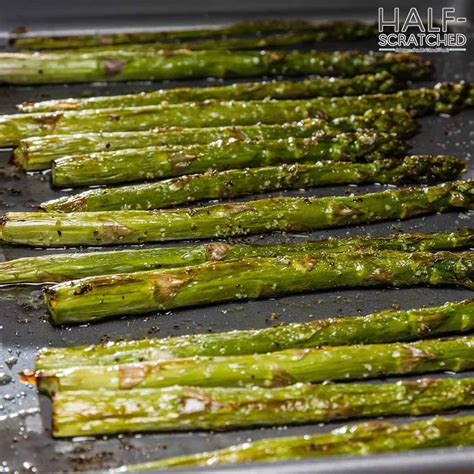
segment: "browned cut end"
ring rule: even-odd
[[[27,168],[27,160],[28,150],[23,148],[22,146],[18,146],[12,151],[10,159],[10,162],[19,168],[28,171]]]
[[[23,111],[27,108],[31,107],[35,105],[35,102],[33,101],[27,101],[17,105],[17,110],[22,111]]]
[[[34,371],[30,370],[24,370],[19,373],[19,379],[21,383],[26,383],[36,385],[36,375]]]

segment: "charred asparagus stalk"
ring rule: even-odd
[[[171,103],[202,101],[211,99],[228,100],[260,100],[269,98],[278,99],[290,99],[309,98],[321,96],[331,97],[336,96],[359,95],[379,92],[386,93],[401,88],[402,84],[386,71],[374,74],[356,76],[352,78],[322,77],[297,81],[282,81],[239,83],[221,86],[166,89],[145,93],[87,98],[76,98],[44,101],[40,102],[25,102],[17,107],[23,112],[44,112],[93,109],[158,105],[164,102]]]
[[[256,299],[318,290],[358,286],[409,286],[425,284],[438,285],[460,285],[473,289],[473,253],[412,253],[392,251],[346,253],[317,253],[292,256],[264,258],[260,257],[216,263],[208,263],[187,267],[91,277],[55,285],[45,290],[45,302],[55,324],[85,322],[123,314],[129,315],[229,301]]]
[[[190,145],[186,147],[151,147],[139,149],[130,149],[81,155],[67,156],[53,161],[51,179],[54,186],[61,187],[72,187],[97,184],[112,184],[186,175],[196,173],[253,167],[262,167],[296,162],[313,163],[323,160],[336,160],[349,161],[362,160],[377,160],[389,156],[398,156],[404,154],[410,146],[393,134],[378,133],[365,131],[346,134],[328,133],[320,133],[311,138],[300,139],[262,140],[255,141],[231,140],[227,143],[215,142],[210,144]],[[182,178],[177,187],[181,187],[186,178]],[[270,181],[278,178],[267,176]]]
[[[68,155],[89,154],[98,152],[157,146],[184,146],[210,143],[215,141],[246,140],[273,140],[289,138],[308,138],[320,132],[355,132],[364,129],[394,133],[405,137],[414,134],[418,128],[417,122],[403,109],[369,110],[362,115],[353,115],[330,120],[320,119],[308,119],[298,122],[274,125],[259,124],[255,125],[202,128],[160,128],[150,131],[130,132],[81,133],[69,135],[54,135],[42,137],[34,137],[21,140],[19,147],[14,150],[14,161],[20,167],[28,171],[47,169],[53,160]]]
[[[472,246],[474,242],[474,233],[470,228],[458,232],[426,234],[396,234],[386,237],[358,237],[342,239],[334,238],[318,241],[308,241],[297,243],[258,245],[235,244],[231,245],[218,242],[200,245],[128,250],[105,252],[56,254],[36,257],[27,257],[0,263],[0,284],[7,284],[49,282],[58,282],[90,276],[118,273],[125,273],[155,269],[199,264],[208,261],[220,261],[259,257],[273,257],[290,255],[301,255],[320,251],[331,252],[343,252],[357,250],[433,251],[459,249]]]
[[[275,166],[218,172],[213,171],[150,183],[112,188],[94,189],[42,203],[39,208],[48,212],[57,211],[63,212],[147,209],[159,209],[206,199],[228,198],[250,194],[289,189],[295,189],[327,185],[373,183],[377,182],[387,184],[420,183],[433,183],[437,181],[456,179],[466,168],[466,163],[462,160],[448,156],[407,156],[400,160],[392,159],[375,161],[370,163],[319,162],[315,164],[299,164]]]
[[[149,130],[158,127],[178,126],[187,128],[192,127],[207,127],[235,125],[274,124],[285,123],[323,115],[331,119],[355,114],[360,115],[371,109],[390,109],[401,107],[416,115],[434,112],[450,113],[474,104],[474,90],[471,83],[442,83],[434,88],[408,89],[392,94],[380,94],[349,97],[323,97],[306,100],[246,101],[216,101],[123,108],[10,115],[0,116],[0,146],[17,145],[21,139],[39,136],[91,132],[107,132]]]
[[[472,181],[457,181],[434,186],[422,186],[351,196],[334,196],[319,198],[306,198],[290,197],[272,198],[243,202],[227,203],[190,209],[184,208],[154,211],[107,211],[68,213],[12,212],[4,215],[1,224],[1,237],[4,242],[48,247],[86,245],[102,245],[234,236],[274,231],[304,231],[391,219],[405,219],[410,217],[455,209],[464,209],[472,207],[474,190]]]
[[[214,28],[200,29],[185,29],[166,31],[132,32],[94,35],[59,36],[39,36],[20,34],[15,34],[10,37],[10,45],[17,48],[42,49],[52,49],[79,48],[91,46],[103,46],[162,42],[166,41],[174,43],[179,41],[199,38],[204,39],[211,38],[215,40],[231,37],[248,36],[260,37],[264,35],[304,32],[317,33],[320,40],[327,39],[352,39],[363,38],[377,35],[377,27],[373,24],[349,21],[337,22],[317,22],[273,20],[238,23],[233,25]]]
[[[365,316],[356,316],[291,324],[256,330],[236,331],[167,338],[109,342],[103,344],[58,348],[44,347],[37,355],[35,370],[49,370],[80,366],[91,366],[125,364],[144,362],[156,362],[163,359],[184,358],[199,356],[227,356],[274,352],[289,349],[358,344],[395,342],[451,333],[471,331],[474,327],[474,299],[458,302],[449,302],[442,306],[407,310],[389,310]]]
[[[312,383],[334,380],[365,379],[388,375],[425,373],[449,370],[459,372],[474,368],[474,337],[467,336],[450,339],[435,339],[401,343],[356,345],[284,350],[271,353],[216,357],[199,357],[113,366],[87,366],[38,371],[33,374],[40,390],[49,394],[65,391],[86,390],[122,390],[166,387],[178,385],[185,386],[238,387],[249,386],[273,387],[303,383]]]
[[[474,378],[460,379],[425,379],[383,384],[368,384],[296,385],[280,388],[223,388],[171,387],[160,389],[142,389],[115,391],[92,391],[73,391],[56,393],[53,397],[53,436],[60,437],[114,434],[126,432],[203,429],[226,429],[264,425],[280,425],[330,421],[340,419],[401,415],[416,415],[431,414],[474,405]]]
[[[371,422],[343,427],[326,434],[317,434],[278,438],[270,438],[234,446],[219,450],[173,457],[166,459],[121,467],[110,472],[130,472],[145,471],[177,467],[200,466],[206,467],[222,464],[233,464],[251,462],[270,462],[296,460],[314,457],[337,455],[362,455],[420,449],[469,446],[474,444],[474,416],[451,418],[436,418],[400,425],[387,422]]]

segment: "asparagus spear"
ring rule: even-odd
[[[193,51],[183,49],[168,51],[103,51],[84,53],[74,51],[55,53],[0,53],[0,82],[15,84],[72,83],[81,82],[145,80],[157,80],[212,77],[225,78],[231,77],[274,76],[298,76],[308,74],[329,76],[333,75],[346,77],[383,71],[387,71],[402,79],[421,79],[429,77],[433,70],[432,62],[410,53],[363,53],[356,51],[323,52],[319,51],[298,51],[207,50]]]
[[[0,284],[51,282],[58,282],[90,276],[118,273],[124,273],[170,267],[176,267],[199,264],[208,261],[219,261],[258,257],[272,257],[288,255],[301,255],[320,251],[341,252],[370,249],[375,250],[428,251],[457,249],[473,246],[474,234],[471,229],[465,229],[458,232],[426,234],[396,234],[385,237],[330,238],[325,240],[283,244],[254,245],[238,244],[231,245],[218,242],[208,244],[173,247],[165,247],[104,252],[56,254],[22,258],[0,263]]]
[[[48,112],[66,110],[77,110],[158,105],[163,102],[172,103],[202,101],[211,99],[228,100],[260,100],[269,98],[278,99],[288,99],[309,98],[321,96],[331,96],[360,95],[380,92],[386,93],[400,88],[402,84],[386,71],[374,74],[356,76],[352,78],[326,77],[321,77],[297,81],[281,81],[241,83],[220,86],[166,89],[162,89],[152,92],[113,96],[51,100],[39,102],[25,102],[17,107],[23,112]]]
[[[202,429],[227,429],[263,425],[281,425],[313,422],[324,422],[341,419],[399,415],[416,415],[431,414],[474,405],[474,378],[459,379],[425,379],[382,384],[342,384],[320,385],[299,384],[281,388],[225,388],[171,387],[160,389],[142,389],[115,391],[103,390],[99,392],[85,390],[56,393],[53,397],[53,436],[60,437],[101,435],[127,432]]]
[[[257,330],[237,331],[165,338],[110,342],[94,345],[58,348],[44,347],[37,355],[35,370],[49,370],[80,366],[91,366],[125,364],[144,362],[156,362],[163,359],[183,358],[199,356],[224,356],[274,352],[287,349],[308,348],[328,345],[333,346],[401,341],[445,334],[457,331],[467,332],[474,329],[474,299],[457,302],[449,302],[442,306],[407,310],[389,310],[365,316],[357,316],[313,321],[305,323],[295,323]]]
[[[227,38],[223,37],[215,38],[198,38],[177,42],[164,41],[147,43],[133,43],[117,45],[86,46],[69,50],[75,53],[99,53],[132,52],[146,52],[155,51],[157,52],[183,50],[195,51],[206,50],[221,50],[225,51],[232,50],[259,50],[269,48],[276,48],[288,46],[299,46],[310,43],[315,43],[321,41],[326,36],[324,33],[308,31],[300,31],[302,32],[271,33],[264,36],[256,37],[237,37]],[[43,52],[63,53],[66,51],[59,51],[55,48]]]
[[[0,146],[17,145],[22,138],[39,136],[91,132],[104,132],[149,130],[156,127],[178,126],[187,128],[192,127],[210,127],[226,125],[253,125],[257,123],[274,124],[290,122],[323,115],[331,119],[353,114],[360,115],[371,109],[390,109],[401,107],[416,115],[434,112],[450,113],[461,108],[474,105],[474,90],[471,83],[442,83],[433,88],[410,89],[391,94],[381,94],[349,97],[323,97],[307,100],[243,101],[208,101],[204,102],[107,109],[7,115],[0,116]]]
[[[409,146],[395,135],[376,132],[365,131],[345,134],[329,133],[320,132],[312,138],[250,141],[243,139],[234,139],[225,143],[217,142],[206,144],[190,145],[186,147],[150,147],[139,149],[130,149],[81,155],[71,155],[53,161],[51,178],[53,185],[59,187],[71,187],[98,184],[110,184],[200,173],[210,170],[216,171],[251,167],[259,167],[299,162],[312,163],[322,160],[332,160],[353,161],[360,159],[375,160],[388,156],[398,156],[406,152]],[[183,177],[178,184],[179,188],[187,178]]]
[[[250,194],[281,190],[340,184],[382,183],[387,184],[418,183],[433,183],[437,181],[454,179],[467,168],[464,160],[448,156],[421,156],[406,156],[401,161],[396,159],[380,160],[370,163],[319,162],[314,164],[299,164],[263,167],[240,170],[235,169],[221,172],[210,171],[205,173],[185,176],[156,182],[112,188],[93,189],[81,193],[44,202],[40,205],[41,209],[48,212],[104,211],[132,209],[159,209],[206,199],[228,198]]]
[[[134,43],[115,45],[86,46],[74,49],[73,52],[88,53],[107,53],[127,51],[142,52],[156,51],[159,52],[165,51],[184,50],[196,51],[203,50],[246,50],[272,48],[276,48],[288,46],[300,46],[310,43],[315,43],[327,38],[326,33],[322,33],[318,31],[291,31],[287,32],[270,33],[263,36],[238,37],[200,38],[190,39],[186,41],[175,42],[165,41],[158,41],[146,43]],[[49,52],[58,52],[54,49]]]
[[[34,376],[41,391],[50,394],[65,391],[88,390],[121,390],[168,387],[178,385],[186,386],[233,387],[253,386],[272,387],[291,385],[295,383],[313,383],[331,380],[366,379],[384,375],[415,374],[450,370],[456,372],[472,369],[474,365],[474,336],[466,336],[452,339],[435,339],[404,343],[376,344],[340,346],[328,346],[319,348],[291,349],[271,353],[216,357],[199,357],[109,366],[88,366],[36,371]]]
[[[474,416],[449,418],[436,418],[399,425],[387,422],[377,421],[342,427],[326,434],[310,434],[288,437],[270,438],[228,447],[223,449],[195,454],[178,456],[156,461],[120,467],[109,472],[131,472],[155,470],[177,467],[200,466],[207,467],[222,464],[233,464],[249,462],[270,462],[296,460],[314,457],[337,455],[365,455],[377,453],[404,451],[419,449],[468,446],[474,444]]]
[[[34,137],[21,140],[19,147],[14,150],[14,161],[20,167],[28,171],[47,169],[53,160],[67,155],[88,154],[97,152],[118,150],[130,148],[141,148],[153,146],[183,146],[210,143],[214,141],[247,140],[272,140],[288,138],[309,138],[319,132],[354,132],[363,129],[371,129],[382,132],[396,133],[405,137],[414,134],[418,129],[418,123],[404,109],[380,110],[369,110],[362,115],[354,115],[327,120],[321,118],[308,119],[292,123],[268,125],[264,124],[207,128],[160,128],[148,131],[134,132],[81,133],[69,135],[53,135],[42,137]]]
[[[411,253],[395,251],[356,252],[346,253],[314,253],[297,256],[272,257],[268,258],[260,257],[176,268],[110,275],[96,276],[58,284],[45,290],[45,302],[55,324],[85,322],[123,314],[129,315],[229,301],[245,300],[278,296],[317,290],[359,286],[409,286],[425,284],[436,285],[460,285],[473,289],[473,253]]]
[[[270,20],[238,23],[233,25],[214,28],[184,29],[165,31],[131,32],[95,35],[55,36],[35,36],[20,34],[15,34],[10,37],[10,45],[17,48],[42,49],[78,48],[90,46],[101,46],[148,43],[160,41],[170,41],[175,42],[186,39],[207,38],[212,38],[216,39],[252,35],[256,37],[260,37],[265,34],[307,32],[318,33],[321,39],[353,39],[377,36],[377,28],[375,24],[348,21],[336,22],[321,22]]]
[[[473,206],[473,181],[459,181],[432,186],[422,186],[350,196],[334,196],[318,198],[281,197],[242,202],[226,203],[190,209],[185,208],[145,211],[109,211],[66,213],[12,212],[4,215],[1,224],[1,237],[4,242],[48,247],[86,245],[103,245],[223,237],[243,235],[274,231],[304,231],[391,219],[405,219],[410,217],[461,208],[465,209]]]

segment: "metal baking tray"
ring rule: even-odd
[[[40,286],[30,285],[19,287],[0,287],[0,371],[11,377],[11,382],[0,385],[0,472],[55,472],[96,471],[127,464],[223,447],[251,439],[307,433],[326,432],[345,423],[314,424],[274,428],[236,430],[228,432],[204,432],[158,433],[64,440],[54,440],[51,436],[51,405],[46,397],[37,395],[35,387],[20,384],[17,373],[21,370],[33,367],[35,353],[40,347],[96,343],[107,339],[175,336],[185,334],[265,327],[272,325],[342,315],[366,314],[393,306],[408,308],[442,304],[449,300],[461,300],[472,296],[468,290],[451,288],[357,289],[318,292],[275,299],[216,305],[137,317],[121,318],[89,325],[55,328],[50,324],[42,302]],[[232,472],[244,470],[249,473],[364,472],[472,472],[474,465],[474,447],[461,450],[446,449],[362,457],[334,457],[297,462],[214,468],[205,468],[206,472]],[[333,14],[339,10],[341,18],[356,17],[376,19],[376,4],[361,3],[360,9],[349,8],[347,2],[332,2],[332,6],[318,7],[308,1],[298,1],[290,9],[284,1],[260,3],[260,10],[251,2],[240,3],[241,12],[230,2],[209,5],[210,13],[192,10],[187,14],[181,1],[173,11],[174,2],[161,3],[148,16],[144,14],[153,2],[137,2],[137,16],[130,17],[130,26],[170,25],[215,24],[258,17],[338,18]],[[0,29],[7,30],[24,24],[38,30],[45,29],[50,19],[51,29],[65,31],[70,24],[73,31],[99,26],[105,30],[126,26],[126,18],[118,13],[121,5],[131,3],[89,2],[76,3],[69,18],[64,11],[55,12],[60,3],[51,0],[29,11],[21,0],[1,9]],[[449,153],[471,160],[471,167],[466,177],[473,177],[474,110],[467,110],[453,117],[432,116],[421,119],[422,133],[411,140],[414,153]],[[389,222],[301,234],[276,234],[240,239],[249,242],[298,241],[332,236],[385,235],[392,232],[447,231],[474,225],[473,213],[452,212],[398,222]],[[25,87],[0,86],[0,113],[14,113],[16,104],[23,101],[86,95],[115,94],[182,85],[202,85],[210,81],[159,83],[90,84]],[[34,209],[39,202],[59,196],[62,192],[51,190],[47,174],[24,175],[9,164],[10,150],[0,150],[0,212]],[[437,66],[435,80],[474,80],[472,52],[431,55]],[[327,195],[364,192],[383,189],[376,185],[327,187],[304,192],[297,191],[272,194],[277,195]],[[0,260],[65,250],[44,250],[0,245]],[[356,43],[335,41],[318,44],[321,49],[376,49],[376,39]],[[113,9],[110,17],[103,16],[104,4]],[[463,410],[460,414],[473,414],[474,410]],[[409,418],[394,418],[398,423]],[[474,376],[472,372],[456,376]],[[469,34],[472,43],[472,29]]]

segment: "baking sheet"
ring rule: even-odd
[[[447,288],[377,289],[359,289],[319,292],[276,299],[215,305],[136,317],[124,318],[75,327],[52,328],[42,302],[40,286],[31,285],[20,287],[0,287],[0,371],[12,378],[11,382],[0,385],[0,430],[0,472],[63,472],[96,470],[137,462],[225,447],[231,444],[271,436],[284,436],[306,433],[326,432],[345,423],[309,424],[304,426],[238,430],[224,433],[195,432],[145,434],[66,440],[53,440],[50,435],[50,402],[46,397],[37,395],[35,388],[19,383],[17,374],[21,370],[33,367],[34,354],[40,347],[96,343],[102,340],[126,338],[160,337],[238,329],[261,328],[284,323],[326,318],[331,316],[364,314],[393,306],[407,308],[442,304],[449,300],[462,300],[472,295],[468,290]],[[464,450],[446,449],[427,454],[421,452],[359,458],[331,458],[293,463],[279,463],[268,468],[282,472],[327,472],[379,472],[403,466],[417,472],[432,472],[437,468],[461,473],[473,466],[474,448]],[[422,119],[422,133],[411,140],[414,153],[449,153],[471,160],[471,167],[466,177],[473,177],[472,152],[474,141],[474,110],[467,110],[453,117],[427,117]],[[473,213],[450,213],[411,219],[403,222],[391,222],[294,235],[278,234],[242,239],[247,242],[295,241],[325,238],[329,236],[380,235],[401,231],[412,232],[451,231],[474,224]],[[0,86],[0,113],[13,113],[15,104],[23,101],[86,95],[118,94],[181,85],[201,85],[210,81],[80,85],[66,86],[12,87]],[[10,151],[0,151],[0,213],[33,209],[40,202],[63,194],[50,188],[47,174],[24,175],[8,163]],[[472,55],[468,53],[430,54],[437,66],[435,80],[473,80]],[[387,186],[327,187],[304,192],[297,191],[276,193],[271,195],[311,195],[320,196],[381,190]],[[61,252],[65,250],[42,250],[0,245],[0,259],[4,260],[30,255]],[[352,49],[356,43],[338,42],[321,43],[321,49]],[[375,40],[357,42],[357,49],[367,50],[376,48]],[[244,468],[248,472],[263,472],[269,469],[257,465]],[[463,410],[460,414],[474,414],[474,410]],[[393,418],[397,421],[408,421],[408,418]]]

